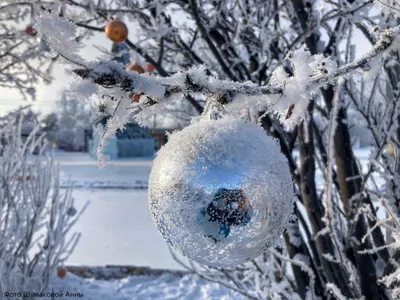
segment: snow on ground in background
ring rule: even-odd
[[[81,265],[95,265],[99,266],[110,265],[128,265],[141,266],[164,269],[183,269],[180,265],[174,261],[166,244],[153,222],[149,209],[147,199],[147,191],[117,190],[95,190],[77,189],[72,194],[75,199],[77,208],[81,208],[87,200],[91,202],[74,227],[74,231],[81,232],[82,236],[74,251],[68,260],[66,264]]]
[[[148,179],[152,163],[153,157],[134,158],[128,159],[122,159],[114,161],[108,161],[105,167],[101,169],[98,165],[98,161],[92,158],[86,153],[74,153],[57,151],[55,154],[55,161],[60,164],[61,176],[61,187],[70,186],[74,188],[98,188],[109,189],[114,188],[137,189],[146,189],[148,184]]]
[[[123,159],[115,161],[109,161],[103,170],[99,168],[97,160],[90,158],[87,153],[72,153],[57,151],[55,155],[55,161],[60,164],[61,178],[66,182],[69,176],[80,187],[91,187],[89,188],[74,188],[72,194],[79,210],[88,200],[90,203],[83,215],[74,226],[73,230],[81,233],[80,241],[66,264],[83,265],[127,265],[142,266],[163,269],[183,269],[180,265],[174,261],[165,241],[158,231],[152,220],[147,201],[147,190],[128,190],[120,188],[136,182],[146,182],[146,188],[153,158],[141,158]],[[100,185],[101,189],[97,189]]]
[[[197,276],[191,274],[179,277],[169,274],[164,274],[160,276],[132,276],[120,280],[108,281],[88,279],[83,279],[69,273],[62,280],[56,277],[51,281],[49,291],[60,292],[64,292],[64,298],[57,299],[74,299],[97,300],[101,299],[114,300],[153,300],[176,299],[185,299],[190,300],[195,299],[214,300],[237,300],[246,299],[241,295],[236,293],[219,284],[203,280]],[[84,293],[83,297],[66,297],[66,292],[73,293]]]

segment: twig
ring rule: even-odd
[[[238,95],[251,96],[263,96],[283,94],[284,90],[281,86],[258,86],[247,83],[239,83],[230,81],[220,80],[208,74],[207,80],[196,80],[195,75],[202,67],[181,72],[167,78],[155,77],[148,77],[124,70],[121,66],[112,65],[107,62],[101,62],[93,65],[91,67],[75,69],[72,71],[83,79],[90,79],[97,84],[106,87],[118,87],[127,92],[140,92],[152,96],[154,86],[164,89],[164,93],[155,97],[159,99],[166,98],[179,94],[187,94],[196,92],[200,92],[208,96],[216,96],[216,100],[222,104],[227,104],[233,101]],[[387,30],[382,33],[381,37],[369,52],[360,59],[339,68],[330,74],[324,75],[311,79],[309,90],[314,90],[319,87],[322,87],[340,77],[348,74],[358,69],[364,69],[368,67],[368,62],[381,54],[391,46],[399,31],[399,27]],[[160,101],[153,99],[145,105],[152,106]],[[181,79],[177,81],[178,77],[187,79],[183,81]],[[220,88],[218,90],[214,89],[216,85]],[[149,88],[145,83],[151,83]],[[141,86],[140,90],[136,87]]]

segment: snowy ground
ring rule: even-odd
[[[161,269],[182,269],[181,265],[174,261],[166,244],[154,225],[149,210],[147,202],[147,185],[153,157],[146,158],[112,161],[103,169],[99,169],[97,161],[82,153],[74,153],[56,152],[56,161],[60,164],[61,176],[64,187],[68,185],[74,187],[73,196],[76,200],[77,209],[82,207],[86,201],[90,201],[90,205],[76,225],[74,229],[82,234],[80,242],[66,264],[73,265],[91,265],[95,266],[114,265],[124,265],[145,266]],[[206,282],[193,275],[186,275],[182,278],[169,274],[161,276],[136,276],[114,281],[84,280],[69,273],[65,279],[54,279],[51,286],[55,290],[78,292],[85,293],[84,299],[240,299],[240,296],[217,284]],[[370,151],[369,149],[361,149],[356,151],[364,168]]]
[[[91,158],[85,153],[56,152],[56,161],[60,164],[61,174],[61,184],[63,187],[70,186],[75,189],[82,188],[125,189],[147,189],[148,179],[153,157],[149,157],[137,159],[121,160],[108,162],[105,168],[99,168],[97,161]]]
[[[85,280],[71,274],[67,274],[67,276],[61,279],[57,278],[52,281],[50,291],[56,292],[62,291],[64,295],[64,299],[107,300],[150,300],[183,299],[192,300],[196,299],[213,300],[241,300],[245,298],[239,294],[235,293],[216,283],[212,283],[199,278],[195,275],[186,275],[182,277],[177,277],[170,274],[166,274],[159,276],[133,276],[118,280],[111,281],[93,280],[89,279]],[[70,297],[65,293],[82,293],[84,297]]]
[[[181,269],[181,266],[172,259],[170,252],[164,240],[159,233],[152,220],[147,201],[147,185],[153,157],[146,158],[112,161],[108,162],[104,168],[100,169],[97,161],[91,158],[85,153],[56,152],[55,157],[60,166],[62,186],[72,186],[77,208],[81,208],[86,202],[90,202],[89,206],[76,224],[74,229],[82,234],[80,241],[67,263],[74,265],[131,265],[165,269]]]
[[[81,239],[74,252],[69,259],[68,264],[99,265],[125,265],[146,266],[154,268],[171,269],[177,269],[181,268],[172,258],[166,244],[153,223],[147,203],[147,190],[141,190],[96,189],[89,190],[78,189],[73,192],[78,208],[82,206],[86,201],[90,201],[89,206],[75,226],[75,230],[82,233]]]

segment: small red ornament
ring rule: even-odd
[[[28,25],[25,30],[25,33],[29,35],[35,36],[37,33],[37,31],[30,25]]]
[[[128,36],[128,29],[126,25],[123,21],[119,20],[112,20],[106,25],[105,30],[106,35],[111,41],[119,43],[124,42],[127,40]]]
[[[67,270],[66,269],[62,267],[58,267],[57,270],[57,276],[60,278],[64,278],[66,276],[67,272]]]
[[[147,72],[151,73],[155,71],[155,69],[154,65],[150,64],[147,64],[145,68],[146,72]]]
[[[127,71],[134,71],[138,73],[138,74],[142,74],[146,71],[138,64],[132,64],[127,67],[126,68]]]
[[[141,96],[140,94],[135,94],[132,98],[132,99],[131,103],[135,102],[139,102],[139,100]]]

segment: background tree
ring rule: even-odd
[[[52,155],[44,155],[43,136],[39,122],[39,114],[25,106],[0,118],[0,233],[1,237],[0,248],[0,291],[3,296],[6,292],[35,290],[39,293],[46,291],[51,277],[64,275],[65,270],[61,267],[74,249],[79,238],[79,234],[69,232],[83,210],[78,213],[69,189],[60,192],[58,169],[54,165]],[[20,2],[4,0],[0,2],[0,88],[18,90],[25,99],[27,95],[35,99],[35,86],[41,80],[50,81],[49,73],[58,55],[51,54],[45,40],[38,36],[31,24],[35,9],[30,1]],[[24,300],[30,296],[23,295]],[[39,156],[31,156],[35,153]]]
[[[55,104],[58,125],[56,135],[57,140],[60,142],[61,146],[67,149],[74,150],[82,149],[85,144],[85,129],[91,129],[92,126],[93,116],[92,112],[89,107],[89,104],[74,98],[65,89],[60,98]]]
[[[57,140],[57,133],[59,129],[58,120],[58,116],[56,112],[52,112],[44,116],[41,121],[41,126],[43,131],[45,135],[46,140],[51,143],[55,143]]]
[[[0,70],[0,87],[9,89],[18,90],[25,99],[28,96],[35,99],[35,86],[40,80],[51,81],[50,73],[57,57],[49,52],[44,40],[37,36],[37,31],[33,29],[32,25],[33,17],[37,11],[35,10],[34,5],[30,1],[20,2],[16,2],[12,0],[3,0],[0,4]]]
[[[79,237],[77,233],[70,233],[71,228],[78,218],[81,212],[77,213],[71,193],[68,189],[64,192],[60,191],[58,172],[54,165],[53,159],[49,156],[45,157],[41,156],[32,157],[32,152],[39,146],[41,153],[44,149],[40,147],[42,136],[35,135],[40,128],[38,122],[23,142],[21,138],[22,124],[24,124],[23,109],[9,114],[1,119],[0,134],[1,139],[0,148],[0,233],[1,237],[0,248],[0,290],[2,294],[12,291],[35,290],[39,293],[44,292],[48,286],[49,279],[56,275],[56,270],[63,264],[75,247]],[[29,299],[30,295],[24,295],[23,299]]]

